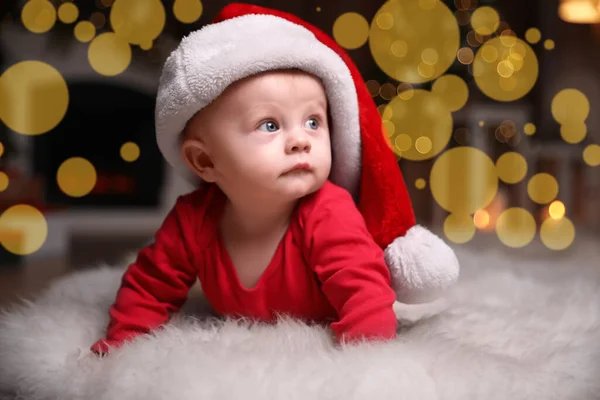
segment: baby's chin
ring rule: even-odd
[[[317,179],[313,178],[314,179],[288,179],[279,182],[279,186],[278,190],[286,199],[293,200],[297,200],[303,197],[313,193],[317,191],[324,183]]]

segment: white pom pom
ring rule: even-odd
[[[410,303],[431,301],[447,288],[457,282],[459,271],[459,264],[453,250],[440,238],[422,226],[416,225],[407,231],[405,236],[396,238],[385,250],[385,258],[391,272],[393,285],[399,300]]]

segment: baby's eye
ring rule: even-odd
[[[307,128],[315,130],[318,129],[319,125],[317,119],[313,118],[312,118],[307,121],[306,126]]]
[[[271,121],[267,121],[265,122],[259,126],[259,129],[268,132],[276,132],[279,128],[275,122]]]

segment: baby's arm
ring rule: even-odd
[[[115,301],[109,310],[110,320],[105,338],[97,341],[90,349],[96,353],[107,353],[110,347],[119,347],[124,341],[155,329],[168,320],[171,314],[178,311],[186,300],[190,288],[197,278],[197,274],[190,260],[185,240],[193,237],[184,205],[181,197],[170,212],[155,235],[154,242],[141,250],[135,262],[130,265],[124,274]]]
[[[322,283],[322,290],[338,313],[339,319],[330,326],[340,342],[352,342],[363,339],[391,339],[396,337],[397,320],[392,306],[397,297],[391,286],[390,272],[385,262],[382,249],[376,244],[367,229],[364,220],[348,194],[322,204],[314,210],[309,233],[312,237],[310,243],[310,263]]]

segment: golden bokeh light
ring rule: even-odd
[[[69,104],[69,93],[67,85],[61,74],[53,67],[46,63],[39,61],[22,61],[9,67],[0,77],[0,118],[6,126],[16,132],[27,135],[37,135],[46,133],[55,127],[64,118]]]
[[[534,44],[538,43],[541,39],[541,34],[540,30],[534,27],[528,29],[525,33],[525,38],[529,43]]]
[[[552,250],[559,251],[567,249],[574,241],[575,237],[575,229],[574,225],[570,219],[566,217],[559,218],[561,219],[548,218],[544,220],[540,228],[540,237],[543,244],[548,248]]]
[[[77,40],[83,43],[89,42],[95,37],[96,33],[96,29],[93,23],[89,21],[81,21],[76,24],[74,31],[74,35]]]
[[[333,25],[333,37],[340,46],[346,49],[356,49],[363,46],[367,42],[369,35],[369,22],[360,14],[353,12],[348,12],[338,16]]]
[[[60,21],[66,24],[72,23],[76,21],[79,15],[79,11],[77,7],[74,3],[70,2],[65,2],[59,6],[58,11],[58,17]]]
[[[472,63],[474,59],[474,54],[472,49],[467,47],[462,47],[464,48],[459,49],[457,53],[457,58],[460,63],[466,65],[468,65]]]
[[[395,146],[394,150],[398,156],[414,161],[430,159],[440,153],[447,145],[451,137],[453,126],[453,122],[451,113],[440,98],[428,91],[421,89],[412,90],[412,96],[407,99],[400,95],[395,97],[387,106],[389,118],[383,118],[393,122],[396,127],[395,137],[391,138],[392,143],[396,143],[400,140],[409,146]],[[420,138],[426,138],[421,140],[419,149],[413,146]]]
[[[9,179],[8,175],[4,172],[0,171],[0,192],[2,192],[7,189],[7,188],[9,184]]]
[[[499,179],[508,184],[515,184],[521,181],[525,178],[528,169],[527,162],[523,156],[516,152],[508,152],[501,155],[496,162],[496,167]]]
[[[453,213],[446,217],[443,227],[446,237],[453,242],[459,244],[464,244],[471,240],[474,236],[476,231],[473,219],[469,214],[459,214]]]
[[[514,207],[502,211],[496,222],[496,233],[501,242],[507,246],[513,248],[520,248],[525,246],[531,242],[534,238],[536,233],[536,223],[534,217],[526,210],[522,208]]]
[[[392,121],[386,120],[382,120],[383,129],[385,134],[388,138],[394,135],[395,131],[395,126]]]
[[[105,14],[99,11],[95,11],[90,17],[90,21],[97,29],[101,29],[106,23],[106,19]]]
[[[558,194],[559,188],[556,179],[551,175],[547,173],[537,173],[529,180],[527,188],[528,194],[531,200],[539,204],[546,204],[555,199]]]
[[[547,50],[551,50],[555,48],[555,43],[552,39],[548,39],[544,41],[544,48]]]
[[[524,129],[524,133],[530,136],[535,134],[536,132],[536,128],[535,124],[531,123],[526,123],[524,126],[523,131]]]
[[[551,105],[551,112],[555,120],[562,125],[567,125],[573,123],[580,123],[585,121],[589,115],[590,111],[590,102],[584,93],[577,89],[571,88],[560,90],[553,98]]]
[[[471,25],[476,33],[484,36],[488,36],[493,34],[498,29],[500,22],[500,18],[496,10],[491,7],[487,6],[483,6],[476,9],[473,13],[471,17]]]
[[[488,211],[484,210],[477,210],[474,215],[473,217],[473,221],[476,228],[481,230],[485,229],[489,226],[490,222],[490,215]]]
[[[0,142],[0,158],[4,153],[5,147],[4,149],[4,144]]]
[[[110,13],[110,21],[112,29],[121,39],[130,44],[139,45],[154,41],[163,31],[166,19],[166,14],[164,6],[160,0],[116,0],[112,6]]]
[[[366,85],[367,89],[372,97],[375,97],[379,95],[380,87],[380,83],[375,80],[370,80],[366,82]]]
[[[29,255],[39,250],[46,240],[48,233],[48,228],[46,220],[43,214],[33,206],[22,204],[12,205],[0,215],[0,240],[3,247],[8,251],[17,255]]]
[[[34,33],[44,33],[49,31],[55,24],[57,16],[56,10],[53,4],[47,0],[28,0],[23,7],[21,14],[21,20],[24,26],[30,31]]]
[[[600,145],[594,144],[590,144],[584,149],[583,154],[583,158],[584,162],[590,166],[594,167],[600,165]]]
[[[379,95],[384,99],[389,101],[390,100],[394,98],[397,94],[397,90],[396,86],[391,83],[385,83],[379,87]]]
[[[477,85],[484,94],[492,99],[499,101],[513,101],[521,98],[530,92],[538,78],[539,66],[537,57],[529,45],[518,38],[510,36],[501,36],[490,39],[478,50],[473,63],[473,74]]]
[[[321,11],[321,7],[317,6],[316,9],[317,12],[320,12]]]
[[[572,121],[567,124],[561,125],[560,129],[560,133],[563,140],[568,143],[573,144],[579,143],[584,140],[587,134],[587,126],[585,122],[578,122]]]
[[[410,100],[414,95],[414,89],[412,85],[408,83],[401,83],[397,88],[397,95],[404,100]]]
[[[420,190],[424,189],[426,186],[426,180],[422,178],[417,178],[415,182],[415,187]]]
[[[441,154],[437,159],[431,169],[429,184],[434,198],[441,207],[452,213],[471,215],[478,210],[486,207],[494,198],[498,189],[498,178],[495,166],[491,159],[482,151],[471,147],[456,147]]]
[[[469,95],[468,87],[463,79],[456,75],[444,75],[436,80],[432,86],[431,91],[435,94],[440,97],[448,109],[453,112],[460,110],[467,102]]]
[[[136,161],[139,157],[140,155],[140,151],[139,146],[135,143],[131,142],[127,142],[122,145],[120,150],[120,154],[123,160],[130,162]]]
[[[454,61],[456,57],[460,41],[460,32],[455,16],[445,4],[438,0],[389,0],[379,8],[370,26],[369,43],[370,50],[375,62],[384,73],[396,80],[411,83],[421,83],[433,80],[444,74]]]
[[[125,71],[131,62],[132,56],[131,46],[119,36],[112,32],[106,32],[97,36],[90,44],[88,50],[88,59],[91,66],[95,71],[101,75],[110,76],[115,76]]]
[[[557,220],[562,218],[565,216],[566,210],[564,203],[559,200],[555,200],[549,205],[548,209],[548,213],[550,217]]]
[[[77,198],[89,194],[96,184],[97,176],[95,167],[86,159],[79,157],[74,157],[66,160],[62,163],[58,169],[56,178],[58,186],[66,195]]]
[[[173,6],[173,13],[176,18],[181,22],[187,24],[195,22],[200,18],[203,12],[203,5],[201,0],[175,0]]]

